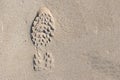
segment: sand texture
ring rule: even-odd
[[[0,0],[0,80],[120,80],[120,22],[120,0]]]

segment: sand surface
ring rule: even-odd
[[[119,59],[120,53],[120,0],[0,0],[0,80],[120,80],[120,57]],[[36,51],[32,43],[30,36],[30,29],[37,12],[41,7],[47,7],[51,12],[55,20],[56,26],[55,32],[52,41],[48,46],[48,51],[49,49],[54,57],[54,64],[55,66],[50,73],[46,71],[34,71],[33,66],[33,55]]]

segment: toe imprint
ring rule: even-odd
[[[42,8],[38,13],[34,21],[33,22],[33,23],[31,31],[31,35],[32,41],[34,45],[34,46],[38,48],[39,45],[39,47],[42,46],[46,46],[51,40],[51,38],[55,35],[53,35],[55,27],[54,29],[55,24],[54,26],[54,20],[52,15],[48,9],[46,8]]]

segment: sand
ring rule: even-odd
[[[0,0],[0,80],[120,80],[120,60],[119,56],[120,48],[120,36],[119,38],[120,32],[120,0]],[[35,18],[38,11],[43,7],[47,7],[51,12],[54,18],[55,22],[55,28],[54,36],[51,42],[47,45],[47,50],[51,52],[53,56],[54,60],[54,66],[50,72],[46,70],[35,71],[33,68],[33,57],[36,52],[36,50],[31,40],[30,33],[31,26]]]

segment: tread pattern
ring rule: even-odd
[[[55,24],[54,19],[50,11],[46,8],[41,8],[38,13],[33,22],[31,29],[31,39],[33,43],[33,44],[37,50],[38,52],[34,54],[33,61],[33,66],[35,71],[43,70],[44,69],[51,70],[53,64],[53,60],[52,53],[46,52],[48,51],[42,52],[40,53],[39,51],[43,49],[41,48],[46,48],[47,44],[50,42],[51,42],[53,36],[54,36],[53,32],[54,34],[55,26],[54,28]]]

